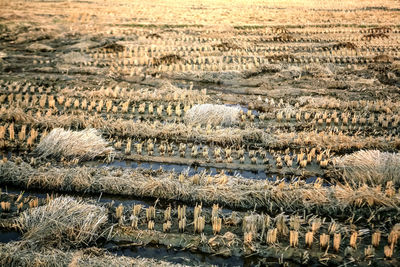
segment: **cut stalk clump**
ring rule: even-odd
[[[60,157],[69,158],[78,158],[82,160],[92,159],[98,156],[101,156],[109,154],[113,152],[113,148],[109,147],[108,142],[104,140],[96,129],[89,128],[82,131],[77,131],[65,130],[61,128],[55,128],[46,137],[42,139],[38,146],[36,147],[35,152],[44,158],[51,157],[62,158]]]

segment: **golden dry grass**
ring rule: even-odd
[[[101,234],[102,229],[107,221],[107,210],[103,207],[97,205],[93,205],[78,201],[71,197],[61,197],[53,199],[46,205],[30,209],[22,213],[17,221],[18,227],[23,233],[23,243],[32,248],[47,247],[52,247],[65,248],[76,247],[89,244],[97,239]]]
[[[44,158],[52,157],[59,158],[63,157],[66,158],[77,158],[81,160],[88,159],[92,159],[98,156],[102,156],[107,155],[113,152],[113,148],[109,147],[109,144],[101,136],[98,130],[91,128],[80,131],[65,130],[61,128],[55,128],[46,136],[39,143],[34,152]]]
[[[97,248],[89,248],[81,250],[74,250],[64,251],[52,248],[39,250],[35,250],[23,248],[20,243],[16,242],[5,244],[0,244],[0,265],[3,266],[65,266],[73,267],[80,266],[106,267],[113,266],[157,266],[161,267],[176,266],[183,266],[183,265],[139,257],[135,258],[122,256],[116,256]]]
[[[203,203],[209,205],[217,203],[223,206],[233,208],[282,208],[286,211],[305,210],[331,210],[333,206],[335,211],[339,212],[351,207],[361,207],[365,206],[376,207],[396,207],[400,202],[397,195],[388,195],[379,187],[372,187],[365,185],[358,187],[340,184],[328,187],[322,187],[320,183],[312,184],[307,184],[303,182],[291,183],[282,182],[278,184],[269,181],[251,180],[231,176],[221,175],[211,176],[204,172],[180,181],[179,174],[161,171],[127,170],[104,168],[79,167],[73,168],[55,168],[57,167],[35,169],[25,162],[17,166],[14,162],[9,161],[0,165],[0,182],[9,183],[20,186],[60,191],[98,193],[102,192],[111,194],[141,197],[151,197],[163,199],[173,199],[193,203]]]
[[[337,157],[332,160],[334,166],[340,173],[346,181],[353,184],[366,183],[374,185],[383,185],[390,181],[391,181],[395,184],[399,184],[400,180],[400,155],[397,153],[382,152],[377,150],[363,150],[347,155]]]
[[[231,126],[237,124],[239,120],[240,107],[232,107],[224,105],[210,104],[203,104],[199,105],[194,105],[185,115],[185,122],[188,124],[214,125],[218,125]]]

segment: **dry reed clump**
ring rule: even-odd
[[[105,155],[111,153],[113,150],[105,140],[101,136],[97,130],[92,128],[86,129],[82,131],[77,131],[65,130],[61,128],[54,128],[48,135],[44,137],[35,149],[35,153],[39,154],[41,157],[45,158],[50,156],[58,158],[64,157],[68,158],[91,159],[95,158],[96,156]]]
[[[351,154],[334,158],[333,161],[334,166],[340,173],[345,180],[350,183],[384,184],[387,182],[391,181],[395,184],[399,184],[400,180],[400,154],[396,153],[381,152],[377,150],[362,150]]]
[[[101,235],[101,231],[107,221],[107,212],[106,208],[78,201],[71,197],[59,197],[51,201],[46,205],[27,210],[21,214],[17,222],[19,227],[23,233],[23,243],[32,248],[49,247],[57,247],[62,248],[77,247],[82,245],[86,245],[94,241]]]
[[[221,125],[228,126],[238,124],[239,116],[241,108],[238,106],[232,107],[224,105],[208,104],[201,104],[199,105],[194,105],[185,115],[185,122],[189,124],[199,124],[208,125],[206,124],[215,125]]]
[[[121,266],[165,266],[183,266],[181,265],[156,260],[137,257],[136,258],[121,256],[116,256],[97,248],[89,248],[81,250],[63,251],[54,248],[37,251],[29,249],[22,248],[20,242],[11,242],[11,243],[0,245],[0,266],[72,266],[94,266],[98,267]]]

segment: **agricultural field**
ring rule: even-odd
[[[400,2],[396,0],[371,1],[283,0],[234,0],[174,1],[102,0],[0,1],[0,266],[356,266],[400,266]]]

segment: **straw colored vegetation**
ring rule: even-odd
[[[68,266],[72,267],[79,266],[107,267],[112,266],[141,266],[145,267],[150,266],[158,266],[162,267],[175,266],[183,266],[179,264],[174,264],[162,261],[158,261],[153,259],[137,258],[133,258],[121,256],[115,256],[100,249],[94,247],[81,250],[64,251],[52,248],[39,250],[24,249],[19,243],[12,242],[14,243],[2,244],[0,246],[0,266],[7,266]]]
[[[284,265],[286,259],[296,258],[298,264],[313,264],[306,259],[317,259],[323,265],[369,264],[379,266],[385,257],[396,259],[391,264],[398,266],[397,230],[388,234],[385,230],[399,219],[400,156],[397,152],[400,147],[399,45],[400,41],[399,0],[326,1],[308,0],[267,1],[263,0],[187,0],[145,1],[134,0],[44,1],[0,0],[0,153],[0,186],[14,185],[22,190],[37,188],[42,193],[92,194],[96,197],[103,193],[132,197],[157,199],[159,204],[146,208],[146,219],[137,204],[131,220],[130,209],[122,204],[115,207],[59,197],[44,206],[44,200],[16,200],[2,196],[0,213],[3,220],[17,221],[23,234],[21,242],[0,246],[0,265],[83,265],[112,266],[140,264],[136,259],[118,258],[92,250],[80,250],[91,245],[102,246],[103,234],[130,225],[138,235],[136,245],[146,234],[150,239],[142,245],[156,244],[151,237],[156,232],[165,240],[162,244],[176,249],[203,246],[213,233],[211,249],[203,252],[220,256],[225,245],[243,237],[232,250],[247,250],[237,255],[258,255],[268,264],[270,256]],[[321,222],[302,230],[295,216],[308,216],[352,225],[346,228],[325,227],[318,232]],[[125,166],[141,165],[145,168],[187,166],[188,172],[102,167],[104,161],[111,165],[114,158],[130,161]],[[232,208],[244,222],[243,230],[236,224],[226,227],[225,208]],[[182,247],[172,234],[183,234],[193,241]],[[197,167],[222,170],[220,174],[200,173]],[[242,172],[246,177],[227,175],[223,171]],[[333,250],[338,264],[328,260]],[[179,202],[178,218],[176,222],[175,202]],[[379,245],[379,239],[389,241]],[[170,203],[170,210],[162,211]],[[212,217],[208,214],[213,204]],[[154,265],[152,260],[144,265]]]
[[[390,181],[396,184],[400,184],[400,154],[396,153],[383,152],[376,150],[363,150],[347,155],[333,159],[334,166],[341,174],[346,181],[351,183],[385,184]]]
[[[61,158],[61,157],[68,158],[91,159],[101,155],[105,155],[111,153],[113,150],[101,136],[99,132],[95,129],[91,128],[80,131],[65,130],[61,128],[54,128],[48,135],[43,138],[34,151],[44,158],[50,157]]]
[[[127,170],[104,168],[77,167],[73,168],[58,168],[54,167],[34,169],[27,162],[18,165],[9,161],[0,165],[0,182],[7,182],[18,186],[75,192],[108,193],[128,196],[161,198],[162,199],[172,199],[194,203],[203,203],[211,205],[215,203],[232,208],[267,208],[278,209],[282,208],[287,211],[308,210],[328,210],[332,212],[332,206],[335,212],[340,213],[350,207],[394,207],[400,203],[397,194],[389,194],[381,188],[370,187],[366,185],[359,187],[352,187],[348,185],[337,185],[329,187],[323,187],[320,180],[313,184],[307,184],[303,182],[287,183],[283,182],[277,183],[267,181],[251,180],[221,174],[214,176],[204,173],[180,179],[181,174],[161,171]]]
[[[224,105],[210,104],[201,104],[199,105],[195,105],[186,113],[185,118],[186,123],[192,124],[213,125],[221,125],[230,126],[238,123],[240,110],[240,107],[232,107]]]
[[[107,221],[107,212],[105,208],[95,205],[88,204],[74,199],[70,197],[60,197],[52,200],[46,205],[30,209],[21,214],[18,220],[18,226],[24,234],[22,242],[32,248],[45,247],[55,247],[64,248],[84,246],[95,241],[101,234],[104,226]]]

